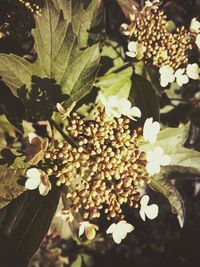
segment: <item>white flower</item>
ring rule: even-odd
[[[33,133],[29,133],[28,136],[29,141],[29,145],[27,146],[25,150],[26,156],[26,161],[28,161],[30,165],[35,165],[43,158],[45,150],[46,152],[49,143],[48,138],[43,138],[45,139],[40,138],[37,134]]]
[[[131,33],[130,32],[128,29],[128,24],[124,23],[121,25],[121,30],[122,34],[127,36]]]
[[[196,38],[195,42],[198,48],[200,49],[200,35],[199,33],[196,37]]]
[[[84,221],[80,223],[79,232],[79,238],[85,231],[85,234],[88,240],[90,240],[94,239],[94,238],[96,235],[96,231],[99,229],[97,225],[93,224],[92,224],[88,221]]]
[[[123,115],[126,116],[133,120],[135,120],[134,116],[135,117],[141,117],[141,113],[138,107],[131,107],[131,102],[125,98],[119,98],[116,96],[109,96],[108,99],[101,93],[99,93],[99,98],[100,102],[104,105],[105,109],[105,112],[108,118],[114,118],[112,117],[119,118]]]
[[[192,63],[194,64],[188,64],[186,70],[186,72],[189,78],[196,80],[200,79],[199,78],[199,74],[200,70],[197,63]]]
[[[182,68],[181,68],[177,70],[174,75],[175,75],[177,84],[180,86],[184,85],[182,84],[187,84],[189,81],[189,79],[187,75],[183,73],[186,71]]]
[[[146,50],[146,48],[141,44],[136,43],[138,42],[133,41],[129,42],[128,47],[128,49],[130,51],[126,52],[126,54],[127,56],[135,58],[133,57],[135,57],[139,60],[141,60],[143,58],[144,54],[144,53]]]
[[[108,234],[112,234],[113,238],[113,239],[117,244],[121,243],[121,242],[125,237],[126,239],[127,234],[133,231],[134,229],[133,225],[130,224],[125,221],[119,221],[117,224],[113,223],[114,224],[110,225],[106,232]]]
[[[143,136],[145,141],[149,141],[151,144],[155,143],[157,138],[157,134],[158,134],[160,130],[160,126],[159,122],[155,121],[156,122],[153,122],[153,118],[151,117],[152,118],[147,118],[144,124],[143,131]]]
[[[137,120],[134,117],[140,118],[141,116],[141,112],[139,108],[137,107],[131,107],[131,102],[125,98],[121,98],[120,100],[119,98],[119,109],[122,115],[126,116],[133,120]]]
[[[153,175],[160,172],[160,166],[166,166],[170,163],[170,159],[171,160],[169,156],[164,154],[164,152],[162,148],[158,146],[159,147],[155,147],[152,151],[148,151],[146,155],[147,162],[146,169],[149,175]]]
[[[114,117],[119,118],[121,117],[121,113],[119,109],[119,107],[118,98],[115,96],[109,96],[107,100],[106,97],[101,93],[99,93],[99,99],[101,103],[105,108],[105,112],[108,118],[112,118]]]
[[[31,168],[26,172],[26,176],[29,178],[26,181],[25,185],[26,189],[30,190],[34,190],[37,188],[39,189],[39,193],[43,196],[47,195],[49,191],[51,188],[51,184],[48,177],[46,173],[43,172],[43,171],[36,168]]]
[[[76,105],[76,101],[75,101],[66,109],[59,103],[56,104],[57,110],[61,113],[61,117],[63,120],[67,118],[68,117],[75,106]]]
[[[158,206],[155,204],[148,205],[149,200],[149,196],[148,195],[145,195],[141,198],[140,203],[141,207],[139,212],[142,219],[144,222],[146,219],[146,217],[152,220],[153,219],[157,217],[158,215]]]
[[[197,33],[199,33],[200,31],[200,22],[195,18],[194,17],[191,21],[190,28],[191,31]]]
[[[175,79],[174,72],[173,68],[168,65],[167,65],[165,66],[164,66],[159,69],[160,77],[160,83],[162,87],[165,87],[170,83],[174,82]]]

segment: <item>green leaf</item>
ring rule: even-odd
[[[118,72],[114,66],[113,71],[109,70],[103,77],[99,78],[97,82],[96,81],[95,86],[100,88],[105,96],[107,97],[111,95],[115,95],[119,97],[123,97],[128,98],[130,92],[131,86],[132,67],[124,68],[125,64],[120,65],[122,66],[118,66],[119,69]]]
[[[178,218],[180,226],[183,227],[184,221],[184,216],[185,212],[184,203],[182,198],[180,194],[177,190],[175,186],[165,177],[160,177],[159,175],[157,176],[152,177],[150,184],[151,187],[156,190],[163,194],[168,200],[170,203],[172,208],[172,212],[178,215]]]
[[[104,17],[103,10],[103,5],[101,0],[92,0],[88,7],[84,9],[83,5],[81,0],[72,0],[73,6],[72,10],[73,14],[72,23],[73,29],[77,36],[78,36],[79,44],[80,48],[89,46],[88,45],[91,40],[94,42],[98,40],[101,34],[101,30],[103,26],[103,21]]]
[[[62,10],[64,19],[69,22],[71,22],[72,12],[72,1],[70,0],[52,0],[52,2],[53,2],[56,9],[58,10]]]
[[[159,101],[154,89],[149,81],[148,81],[141,76],[139,75],[134,74],[132,77],[132,86],[131,91],[129,97],[130,101],[133,103],[138,107],[139,107],[142,113],[142,118],[145,122],[146,118],[153,117],[154,120],[159,121]]]
[[[21,176],[25,175],[26,169],[27,168],[19,168],[15,169],[14,167],[10,167],[0,166],[0,209],[1,209],[14,199],[24,192],[25,191],[25,187],[18,184],[18,180],[20,177]]]
[[[10,267],[15,266],[26,267],[30,259],[37,250],[39,246],[47,232],[49,228],[58,204],[59,199],[60,195],[60,188],[54,185],[46,197],[39,195],[38,190],[31,191],[27,191],[13,201],[0,212],[1,224],[0,241],[0,245],[1,249],[0,254],[1,261],[5,262],[4,266]],[[12,257],[10,257],[10,252],[12,249]]]
[[[29,87],[31,83],[31,76],[33,72],[33,66],[29,62],[22,58],[18,56],[17,55],[0,53],[0,63],[1,61],[0,68],[0,75],[5,84],[11,89],[13,94],[17,97],[17,88],[21,87],[25,84]]]
[[[37,53],[37,60],[32,65],[19,57],[11,55],[0,54],[1,65],[0,70],[0,74],[7,85],[10,86],[14,93],[16,94],[16,89],[26,85],[26,88],[30,89],[31,81],[31,77],[34,75],[44,78],[54,79],[58,85],[62,87],[63,94],[69,94],[72,98],[71,102],[75,100],[77,101],[89,93],[95,79],[99,66],[100,53],[98,44],[96,44],[83,50],[79,50],[77,36],[73,33],[71,24],[66,22],[63,17],[62,12],[54,7],[51,1],[45,0],[44,8],[42,10],[42,15],[35,15],[35,21],[36,27],[33,32],[35,43],[34,47]],[[76,19],[80,21],[82,14],[78,14]]]
[[[72,263],[71,267],[81,267],[82,265],[82,259],[81,255],[78,255],[77,259]]]

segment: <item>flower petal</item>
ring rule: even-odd
[[[50,189],[48,188],[50,187],[43,185],[45,184],[40,183],[39,187],[39,191],[40,195],[45,196],[47,195]]]
[[[144,197],[143,195],[140,201],[141,206],[146,206],[148,204],[149,200],[150,199],[148,195],[144,195]]]
[[[136,57],[136,53],[135,52],[131,52],[127,51],[126,54],[128,56],[134,58]]]
[[[140,215],[143,221],[147,220],[146,219],[145,212],[144,213],[144,208],[141,207],[140,211],[139,212]]]
[[[26,180],[25,184],[25,188],[29,190],[35,190],[40,184],[40,179],[30,178]]]
[[[145,212],[147,217],[152,220],[153,219],[155,219],[158,215],[158,210],[159,212],[158,205],[154,204],[151,204],[153,205],[149,205],[146,209]]]
[[[36,179],[36,177],[39,181],[40,179],[41,172],[36,168],[31,168],[27,170],[26,175],[27,177]]]
[[[117,225],[114,223],[110,225],[106,232],[108,234],[112,234],[116,229]]]
[[[85,234],[88,240],[90,240],[94,239],[95,235],[96,237],[96,232],[92,224],[91,224],[86,227],[85,228]]]

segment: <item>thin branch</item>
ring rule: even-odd
[[[56,122],[52,119],[49,120],[49,121],[56,129],[63,137],[72,147],[77,148],[78,146],[74,140],[68,136]]]

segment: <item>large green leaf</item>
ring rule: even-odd
[[[132,79],[132,86],[129,97],[130,101],[134,103],[137,107],[139,107],[142,113],[142,119],[145,120],[146,118],[153,117],[154,120],[159,121],[159,101],[154,89],[149,81],[139,75],[133,74]]]
[[[185,210],[183,200],[180,194],[177,190],[175,186],[164,176],[163,177],[158,175],[159,176],[154,176],[151,180],[150,186],[161,193],[167,198],[170,203],[172,208],[172,212],[178,215],[178,217],[177,215],[181,227],[182,227],[184,222],[184,218]]]
[[[18,196],[25,191],[25,187],[21,185],[18,184],[18,179],[25,174],[26,169],[24,168],[20,168],[16,169],[12,167],[0,166],[0,209],[1,209]]]
[[[55,186],[50,191],[46,197],[39,195],[38,190],[28,191],[24,193],[12,202],[2,210],[0,212],[0,221],[1,225],[0,238],[0,248],[1,246],[0,254],[1,262],[2,266],[11,267],[15,266],[26,267],[30,259],[38,248],[48,230],[57,207],[60,195],[60,188]],[[10,257],[10,251],[12,251],[12,257]]]
[[[41,16],[35,15],[36,28],[33,30],[33,34],[35,42],[35,49],[37,53],[37,60],[32,65],[19,57],[11,55],[0,54],[1,65],[0,70],[0,74],[3,78],[4,82],[12,89],[15,94],[17,89],[23,85],[30,89],[31,76],[34,75],[45,78],[55,79],[57,84],[62,87],[63,94],[69,94],[73,100],[78,100],[88,93],[89,93],[95,79],[99,66],[99,60],[100,56],[98,43],[83,50],[79,50],[77,36],[73,33],[71,24],[66,21],[63,17],[62,11],[55,8],[51,1],[45,0],[45,4]],[[83,14],[80,13],[76,19],[80,20]],[[88,19],[92,19],[90,16]]]

